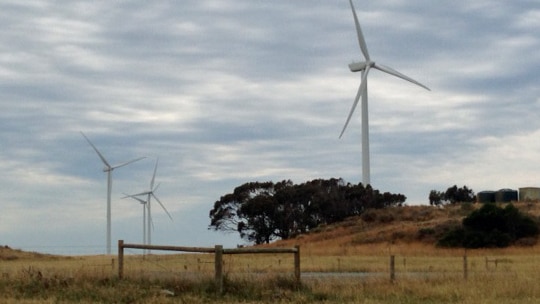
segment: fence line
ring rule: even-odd
[[[300,283],[301,276],[300,263],[300,248],[298,245],[293,248],[246,248],[224,249],[222,245],[215,245],[215,247],[196,247],[174,246],[151,245],[135,244],[127,244],[122,240],[118,240],[118,276],[121,280],[123,278],[124,258],[124,248],[153,250],[174,251],[184,252],[205,253],[215,253],[215,281],[219,293],[221,293],[223,289],[223,255],[228,254],[294,254],[294,273],[297,283]]]
[[[467,281],[469,276],[469,266],[468,257],[466,253],[462,256],[462,266],[463,278],[466,282]],[[389,265],[390,281],[393,282],[396,280],[396,270],[395,257],[394,255],[390,255]],[[485,258],[486,264],[486,269],[488,269],[488,262],[493,262],[496,266],[501,260],[498,259],[490,260],[487,257]],[[406,262],[405,258],[404,257],[404,261],[403,262],[405,266]]]

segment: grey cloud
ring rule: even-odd
[[[172,231],[157,233],[156,240],[170,242],[187,229],[182,223],[192,219],[203,226],[189,229],[210,243],[223,236],[210,237],[206,231],[207,212],[217,198],[245,181],[293,179],[297,183],[316,178],[342,177],[356,183],[361,175],[360,112],[356,113],[343,139],[337,139],[359,85],[360,75],[349,72],[347,64],[361,58],[348,2],[310,1],[242,1],[122,2],[47,1],[3,2],[0,7],[0,137],[3,147],[0,156],[4,188],[1,193],[10,206],[0,220],[0,228],[10,246],[44,245],[29,229],[19,233],[12,226],[25,220],[36,220],[37,213],[24,211],[38,205],[40,210],[66,210],[80,217],[76,223],[60,216],[46,236],[50,246],[65,246],[57,235],[62,229],[73,231],[70,240],[77,241],[77,235],[90,235],[91,243],[101,245],[103,229],[94,225],[104,216],[105,180],[99,159],[78,132],[83,130],[112,162],[148,155],[148,159],[113,173],[114,237],[138,238],[140,209],[120,198],[124,192],[146,187],[155,157],[159,157],[160,197],[179,222],[158,224]],[[382,73],[372,73],[369,85],[373,183],[380,190],[405,193],[411,203],[425,203],[429,190],[464,182],[474,188],[530,182],[519,176],[533,176],[538,172],[522,163],[539,156],[534,146],[526,150],[526,138],[535,136],[540,127],[535,116],[539,105],[538,70],[540,59],[536,2],[475,1],[451,4],[419,0],[355,3],[372,57],[430,86],[430,93]],[[499,167],[498,158],[512,162],[511,166]],[[231,245],[240,240],[224,237]],[[495,177],[503,169],[507,178]],[[24,185],[24,193],[13,190]]]

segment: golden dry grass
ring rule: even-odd
[[[23,252],[0,247],[0,303],[123,303],[271,303],[540,303],[540,285],[536,284],[540,279],[540,245],[494,249],[469,250],[436,248],[429,239],[418,238],[418,231],[460,219],[477,206],[450,206],[442,209],[425,206],[398,208],[382,211],[374,211],[362,217],[352,218],[342,223],[321,228],[292,240],[281,241],[267,246],[291,247],[298,244],[301,250],[302,286],[297,286],[292,278],[293,266],[293,254],[224,255],[225,295],[215,295],[213,254],[173,254],[141,256],[138,251],[128,252],[125,262],[125,280],[117,280],[117,256],[89,256],[63,257]],[[540,205],[516,204],[519,209],[534,216],[540,216]],[[395,256],[396,281],[390,281],[389,262],[391,255]],[[467,256],[467,280],[464,279],[463,255]],[[352,275],[329,275],[333,272],[345,272]],[[325,272],[323,276],[311,274],[307,272]],[[167,295],[167,291],[174,292],[174,296]]]
[[[422,254],[427,255],[434,254],[438,255],[445,252],[453,255],[456,250],[444,250],[434,248],[435,239],[428,237],[420,238],[419,233],[422,229],[434,228],[454,223],[458,223],[473,210],[479,208],[480,204],[466,204],[462,205],[450,205],[440,208],[429,206],[410,206],[377,210],[369,210],[361,216],[349,218],[341,223],[320,227],[307,234],[301,235],[293,239],[278,241],[261,247],[291,247],[295,245],[300,245],[304,251],[312,255],[385,254]],[[540,219],[540,202],[534,203],[526,203],[518,202],[514,204],[520,211]]]

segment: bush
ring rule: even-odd
[[[394,221],[395,219],[394,215],[388,212],[386,212],[381,214],[380,214],[378,219],[380,223],[390,223]]]
[[[495,204],[486,204],[479,209],[473,212],[467,217],[463,219],[462,226],[452,229],[444,234],[436,244],[444,247],[460,247],[471,248],[494,247],[506,247],[523,238],[536,238],[540,232],[537,223],[531,218],[519,212],[511,203],[504,208],[497,207]],[[532,242],[529,239],[528,243]]]
[[[432,236],[435,234],[435,230],[436,229],[428,227],[430,228],[423,228],[419,229],[417,235],[417,239],[421,240],[422,239]]]
[[[364,212],[360,216],[363,221],[367,223],[371,223],[376,221],[378,217],[377,215],[377,211],[372,209],[369,209]]]
[[[462,228],[455,228],[447,232],[438,240],[437,245],[437,246],[446,247],[462,247],[464,242],[463,241],[465,237],[465,230]]]

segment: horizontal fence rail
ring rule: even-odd
[[[120,240],[119,243],[119,248],[142,249],[154,250],[171,251],[187,252],[202,253],[214,253],[216,248],[208,247],[194,247],[172,246],[154,245],[132,244],[127,244]]]
[[[223,254],[294,254],[294,273],[297,283],[300,283],[301,270],[300,269],[300,248],[298,245],[293,248],[240,248],[226,249],[221,245],[217,245],[214,247],[196,247],[174,246],[132,244],[124,243],[124,240],[118,240],[118,277],[122,280],[124,271],[124,249],[128,248],[133,249],[158,250],[167,251],[189,252],[198,253],[215,253],[215,282],[220,294],[223,290]]]

